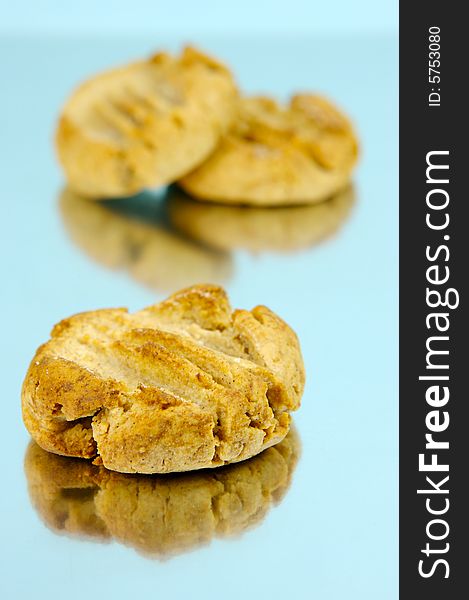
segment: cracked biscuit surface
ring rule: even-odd
[[[326,199],[346,186],[357,159],[358,147],[356,136],[348,119],[329,101],[319,96],[308,94],[294,95],[288,106],[281,106],[272,99],[265,97],[253,97],[241,99],[238,105],[238,112],[234,125],[208,160],[178,182],[184,190],[199,199],[224,203],[245,204],[272,206],[290,204],[313,203]]]
[[[213,151],[221,136],[231,123],[235,110],[237,91],[230,71],[213,59],[192,48],[186,48],[178,58],[160,52],[149,59],[105,72],[87,81],[76,90],[64,106],[56,132],[56,143],[59,158],[71,188],[82,195],[101,198],[132,195],[146,188],[165,184],[185,175],[205,159]]]
[[[32,361],[23,385],[22,396],[23,419],[33,438],[44,449],[61,455],[92,458],[109,469],[126,473],[163,473],[213,467],[246,459],[281,441],[290,429],[290,411],[298,408],[304,386],[304,368],[297,336],[284,321],[263,305],[250,310],[232,310],[224,289],[211,285],[198,285],[174,294],[164,301],[132,314],[125,309],[106,309],[74,315],[54,326],[50,340],[40,347]]]

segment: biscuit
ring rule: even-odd
[[[53,328],[50,340],[38,349],[27,372],[22,391],[23,420],[34,440],[44,449],[62,455],[96,459],[108,469],[128,473],[164,473],[214,467],[246,459],[281,441],[288,433],[291,411],[298,409],[304,386],[304,368],[297,336],[284,321],[263,305],[250,310],[232,310],[224,289],[211,285],[197,285],[170,296],[167,300],[132,314],[125,309],[106,309],[78,314],[62,321]]]
[[[301,94],[293,97],[287,107],[282,107],[273,100],[265,97],[253,97],[240,100],[237,117],[233,127],[207,161],[179,181],[185,191],[199,199],[224,203],[246,204],[270,206],[290,204],[315,203],[331,196],[347,185],[357,158],[357,141],[350,122],[338,109],[325,99],[316,95]]]
[[[192,48],[186,48],[178,58],[159,52],[149,59],[104,72],[85,82],[72,95],[63,108],[56,134],[57,152],[70,186],[81,195],[101,198],[132,195],[145,188],[165,184],[183,176],[203,161],[212,152],[232,120],[236,104],[237,91],[230,72],[218,62]]]
[[[287,253],[309,248],[318,244],[335,234],[348,218],[355,202],[354,187],[350,185],[322,203],[310,205],[283,206],[274,208],[225,205],[200,202],[193,199],[175,186],[171,187],[167,197],[167,210],[170,222],[173,227],[193,240],[219,251],[247,250],[253,253],[268,251]]]
[[[166,225],[167,218],[164,203],[158,201],[147,192],[136,198],[100,201],[91,200],[78,195],[66,188],[60,196],[59,203],[62,219],[71,240],[94,261],[110,269],[124,271],[134,280],[153,290],[170,293],[187,286],[195,281],[209,281],[221,284],[231,279],[233,269],[233,261],[231,256],[226,252],[206,247],[189,239]]]
[[[165,559],[209,543],[215,537],[223,538],[238,535],[259,524],[273,505],[281,501],[289,486],[299,455],[299,441],[293,429],[283,441],[250,460],[215,471],[163,476],[130,475],[111,472],[88,461],[66,458],[46,452],[33,442],[29,445],[25,458],[25,469],[31,501],[46,525],[56,532],[103,542],[114,540],[134,548],[148,558]]]

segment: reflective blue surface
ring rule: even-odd
[[[8,82],[0,98],[2,125],[2,229],[3,283],[0,303],[3,320],[2,368],[3,402],[2,454],[3,458],[1,582],[2,598],[82,598],[84,594],[118,599],[137,594],[176,598],[327,598],[388,599],[397,597],[397,38],[390,37],[290,39],[281,37],[228,39],[198,38],[193,41],[231,63],[244,90],[274,93],[283,98],[298,90],[318,90],[334,98],[353,118],[361,139],[362,155],[355,179],[355,198],[343,210],[277,217],[288,223],[287,244],[281,231],[268,236],[271,215],[252,217],[230,215],[236,226],[221,249],[219,240],[188,240],[157,212],[138,218],[118,210],[109,213],[95,230],[97,205],[81,209],[78,216],[67,210],[62,178],[52,151],[52,134],[60,106],[74,84],[93,72],[162,47],[176,48],[184,40],[143,38],[13,39],[0,41],[3,79]],[[216,538],[207,545],[162,561],[143,557],[133,548],[117,542],[103,543],[50,531],[29,499],[23,462],[29,438],[21,422],[19,397],[22,379],[36,347],[46,339],[53,324],[71,313],[100,307],[127,306],[135,310],[160,299],[191,277],[224,281],[234,306],[249,308],[262,302],[283,316],[300,335],[308,377],[302,408],[294,417],[303,450],[284,498],[253,526],[232,539]]]

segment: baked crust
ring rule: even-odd
[[[31,501],[44,522],[55,532],[102,541],[114,540],[134,548],[150,558],[165,559],[208,543],[214,538],[238,535],[260,523],[272,506],[282,499],[288,488],[300,451],[298,438],[294,430],[290,432],[283,441],[248,461],[221,469],[181,475],[153,476],[139,476],[115,473],[86,461],[61,457],[44,451],[34,442],[30,443],[25,458],[25,469]]]
[[[289,204],[315,203],[331,196],[346,186],[357,159],[358,147],[356,138],[349,120],[329,101],[319,96],[308,94],[294,95],[287,107],[283,107],[270,98],[264,97],[243,98],[239,101],[237,118],[232,128],[208,160],[180,180],[179,184],[190,194],[199,199],[224,203],[247,204],[271,206]]]
[[[228,69],[213,59],[192,48],[186,48],[178,58],[165,53],[158,53],[149,59],[105,72],[85,82],[72,95],[65,105],[57,127],[56,140],[58,155],[70,185],[76,192],[86,196],[105,198],[132,195],[145,188],[165,184],[183,176],[203,161],[212,152],[233,119],[237,94],[232,76]]]
[[[23,420],[33,438],[43,449],[62,455],[98,459],[106,468],[125,473],[164,473],[214,467],[246,459],[281,441],[289,431],[290,412],[298,408],[304,386],[304,368],[297,337],[287,324],[265,306],[259,306],[250,311],[232,310],[224,289],[211,285],[197,285],[172,295],[165,301],[132,314],[125,309],[106,309],[78,314],[62,321],[53,328],[50,340],[39,348],[31,363],[23,385],[22,396]]]
[[[176,186],[172,186],[168,194],[167,209],[171,225],[189,238],[215,250],[228,252],[238,249],[247,250],[254,253],[265,251],[272,251],[284,253],[297,251],[317,245],[335,234],[348,218],[355,202],[354,186],[350,185],[322,203],[311,205],[283,206],[274,208],[228,205],[201,202],[193,199]]]

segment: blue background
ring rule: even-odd
[[[0,504],[2,517],[1,590],[3,598],[83,598],[83,593],[119,599],[134,594],[176,598],[309,598],[383,600],[397,598],[397,61],[396,8],[393,3],[361,2],[298,2],[280,3],[217,3],[217,10],[209,11],[207,3],[90,3],[33,2],[4,5],[0,46],[3,77],[8,83],[0,99],[2,122],[2,208],[4,217],[0,251],[6,260],[0,305],[3,322],[2,366],[4,428],[1,438],[3,477]],[[52,137],[59,108],[74,85],[94,72],[162,48],[177,48],[187,40],[211,51],[232,66],[244,91],[272,93],[283,99],[298,89],[318,90],[332,97],[352,116],[361,140],[362,155],[355,179],[357,200],[348,219],[339,225],[335,235],[313,247],[296,252],[251,252],[236,248],[230,253],[231,275],[224,281],[234,306],[249,308],[263,302],[283,316],[300,335],[308,376],[304,400],[295,420],[302,444],[302,456],[285,499],[268,513],[262,524],[234,540],[214,540],[210,546],[161,562],[149,560],[120,544],[103,545],[57,535],[47,529],[31,505],[22,464],[29,438],[22,424],[19,406],[20,386],[29,361],[56,321],[75,312],[106,306],[128,306],[133,310],[164,298],[172,284],[147,288],[123,269],[113,270],[92,259],[69,236],[57,203],[64,181],[53,154]],[[185,4],[184,22],[179,26],[180,5]]]
[[[15,31],[53,34],[94,32],[103,35],[111,33],[169,33],[182,34],[239,32],[295,34],[300,33],[397,33],[398,3],[387,0],[379,2],[371,0],[332,0],[326,1],[300,0],[240,0],[233,2],[222,2],[215,0],[173,0],[169,1],[153,0],[100,0],[77,0],[73,3],[60,0],[17,0],[13,2],[2,1],[2,18],[0,24],[0,31]]]

